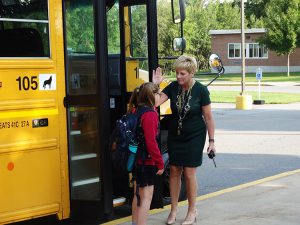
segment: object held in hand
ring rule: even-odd
[[[208,154],[208,157],[213,160],[215,167],[217,167],[215,162],[214,159],[215,155],[214,151],[211,150]]]
[[[213,159],[215,156],[214,150],[213,152],[212,150],[208,153],[208,157],[211,159]]]

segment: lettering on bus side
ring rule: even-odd
[[[48,118],[42,118],[40,119],[33,119],[32,122],[32,126],[33,128],[42,127],[47,127],[48,125]]]
[[[19,121],[10,121],[0,122],[0,129],[5,129],[16,128],[20,128],[29,127],[30,125],[29,121],[25,120],[21,120]]]
[[[16,80],[18,88],[19,91],[38,90],[36,89],[43,90],[56,90],[56,74],[39,74],[39,76],[18,76]]]
[[[37,76],[30,76],[32,77],[26,76],[19,76],[16,80],[18,84],[18,87],[19,91],[25,90],[26,91],[31,90],[29,89],[33,90],[35,90],[39,87],[38,86]]]

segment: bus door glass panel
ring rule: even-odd
[[[116,3],[111,7],[110,6],[107,12],[107,35],[108,41],[107,39],[108,45],[108,64],[109,86],[109,95],[112,96],[120,96],[121,94],[121,90],[120,67],[120,30],[119,25],[120,27],[119,14],[119,5],[120,4]],[[109,3],[112,4],[113,1]]]
[[[69,151],[71,200],[100,200],[100,186],[101,188],[99,149],[97,142],[99,132],[98,125],[98,119],[99,111],[97,107],[93,105],[78,103],[78,106],[74,101],[72,106],[68,108]],[[77,99],[81,99],[96,98],[96,82],[95,44],[94,37],[94,1],[88,0],[80,2],[79,1],[65,0],[65,10],[64,14],[65,20],[66,48],[67,46],[66,57],[67,94],[70,98]]]
[[[120,6],[117,1],[113,6],[109,7],[107,13],[107,31],[108,53],[108,68],[109,90],[110,116],[111,127],[114,128],[116,120],[121,117],[124,112],[122,109],[122,83],[120,75],[120,60],[121,54],[120,56],[121,51],[120,30],[120,18],[119,14]],[[109,5],[116,1],[112,0],[113,1],[109,1]]]
[[[46,0],[19,1],[11,0],[0,0],[0,57],[50,57],[49,30],[48,7],[48,1]]]
[[[161,2],[160,7],[157,7],[157,14],[158,24],[161,24],[157,28],[158,36],[157,34],[158,42],[158,47],[159,45],[158,52],[159,64],[162,68],[165,75],[170,76],[175,76],[175,72],[172,70],[173,68],[174,59],[168,57],[172,56],[176,56],[172,58],[177,58],[180,53],[174,51],[172,47],[172,38],[178,37],[180,29],[180,23],[175,24],[172,18],[172,10],[170,2]],[[180,20],[180,15],[179,2],[178,0],[174,0],[174,20]]]
[[[99,184],[100,180],[99,171],[99,155],[97,149],[97,139],[98,129],[97,124],[98,112],[96,107],[77,107],[73,106],[68,109],[69,119],[69,154],[71,182],[70,184],[71,188],[71,198],[74,200],[100,200],[100,195]]]
[[[96,73],[95,54],[94,17],[93,0],[82,1],[84,2],[79,4],[79,1],[66,0],[65,7],[65,20],[67,51],[67,90],[69,95],[79,95],[96,94]]]
[[[149,82],[149,74],[148,51],[148,46],[147,13],[147,9],[146,5],[134,5],[127,8],[127,7],[124,8],[125,22],[125,34],[126,68],[126,84],[127,92],[133,92],[134,88],[141,84],[145,82]]]

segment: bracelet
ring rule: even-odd
[[[214,144],[215,140],[213,139],[209,139],[209,142],[213,142]]]

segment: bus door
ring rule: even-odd
[[[122,80],[123,89],[126,90],[126,94],[127,102],[132,91],[142,83],[151,81],[152,71],[154,69],[158,66],[158,56],[157,33],[157,22],[156,1],[150,0],[121,0],[120,3],[120,21],[121,59],[120,70],[121,74],[126,74],[125,79]],[[154,197],[153,198],[152,207],[162,207],[161,177],[157,177],[157,180]]]
[[[120,67],[121,81],[121,89],[127,94],[122,96],[123,98],[122,102],[127,102],[133,90],[144,82],[148,82],[152,80],[152,71],[156,69],[158,65],[158,37],[157,16],[158,12],[157,4],[162,4],[162,1],[150,0],[120,0],[120,44],[121,48],[120,61]],[[173,23],[180,23],[181,36],[175,40],[183,41],[183,30],[182,23],[184,19],[184,0],[172,0],[169,5],[170,7],[170,19],[173,15]],[[154,194],[151,207],[153,208],[162,207],[163,189],[163,176],[157,176]],[[160,56],[160,60],[167,60],[177,58],[173,57]],[[119,176],[113,173],[113,181],[120,180]],[[114,183],[114,187],[119,187],[121,186]],[[126,109],[126,104],[123,110],[124,112]]]
[[[110,212],[112,205],[109,177],[110,170],[106,163],[108,161],[105,154],[109,135],[109,117],[108,110],[106,70],[107,66],[106,28],[105,19],[106,13],[106,9],[103,1],[85,0],[87,1],[69,0],[64,0],[64,21],[66,76],[66,85],[67,91],[65,101],[65,105],[67,109],[68,125],[69,160],[70,182],[71,216],[94,214],[99,217],[101,214]]]
[[[121,73],[126,74],[126,81],[124,84],[127,92],[132,92],[136,87],[144,82],[150,82],[152,73],[148,73],[158,66],[157,45],[157,24],[156,5],[156,1],[143,0],[133,1],[124,0],[120,2],[121,19],[122,19],[120,30],[121,30]]]

